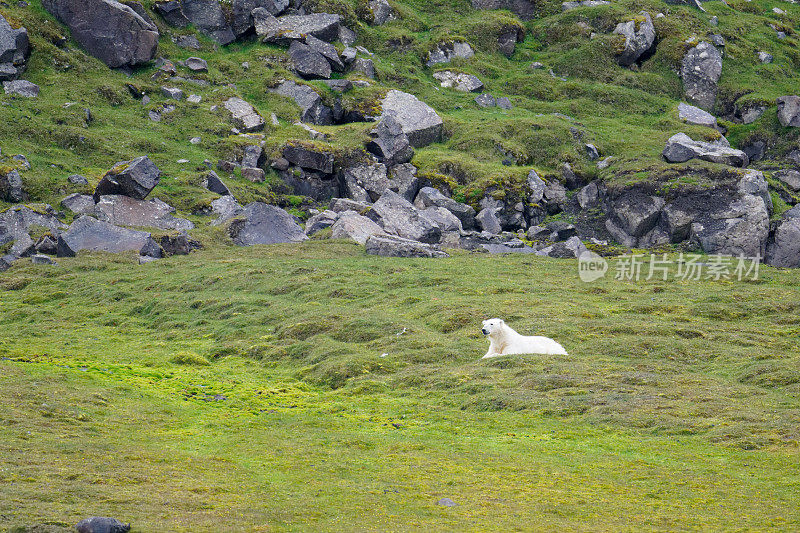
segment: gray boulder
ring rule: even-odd
[[[733,202],[726,207],[692,223],[691,228],[692,236],[701,246],[706,253],[738,256],[743,255],[749,257],[764,256],[769,229],[769,214],[762,199],[756,196],[744,195]]]
[[[152,254],[153,247],[158,248],[150,233],[115,226],[88,216],[82,216],[73,222],[67,231],[60,233],[58,238],[57,253],[58,257],[73,257],[80,251],[99,251],[113,253],[118,253],[128,251],[135,251],[147,256]]]
[[[387,233],[425,243],[439,243],[442,233],[440,228],[422,215],[418,209],[406,199],[393,191],[387,190],[373,206],[367,216],[377,222]]]
[[[334,121],[333,113],[331,109],[323,103],[321,96],[312,88],[307,85],[300,85],[291,81],[283,81],[278,87],[274,89],[274,93],[293,99],[300,108],[300,120],[303,122],[318,125],[331,125]]]
[[[465,92],[478,92],[482,90],[484,86],[480,79],[473,75],[447,70],[434,73],[433,77],[439,81],[441,86],[445,88],[452,88],[458,91]]]
[[[199,31],[206,35],[219,44],[226,45],[234,41],[236,37],[231,26],[228,22],[226,17],[218,0],[182,0],[181,6],[184,15]]]
[[[630,190],[610,199],[610,214],[616,226],[629,235],[636,238],[643,236],[653,228],[658,220],[665,202],[662,198],[651,196],[635,190]]]
[[[339,215],[337,212],[329,210],[325,210],[309,218],[305,225],[305,233],[310,236],[318,232],[323,229],[330,227],[339,219]]]
[[[10,81],[4,81],[3,83],[4,93],[11,95],[16,95],[28,98],[34,98],[38,97],[40,90],[39,86],[26,80],[14,80]]]
[[[332,70],[338,72],[344,72],[345,66],[340,57],[335,47],[329,43],[321,40],[311,35],[306,35],[305,44],[309,47],[323,56],[328,62]]]
[[[409,162],[413,158],[414,150],[411,146],[408,137],[404,132],[402,126],[392,114],[384,114],[383,116],[371,133],[373,140],[367,144],[366,148],[381,161],[390,165],[401,164]]]
[[[563,242],[559,242],[540,250],[540,255],[546,255],[550,257],[561,258],[578,258],[582,254],[588,250],[578,237],[574,236]]]
[[[188,26],[190,22],[186,17],[183,11],[180,0],[169,0],[165,1],[159,1],[154,4],[153,8],[164,20],[168,25],[180,28]]]
[[[429,54],[425,64],[430,67],[440,64],[450,63],[455,58],[469,59],[474,57],[474,52],[471,46],[465,42],[457,42],[448,41],[439,43]]]
[[[238,216],[231,223],[228,228],[229,234],[235,244],[242,246],[248,246],[260,244],[267,244],[300,242],[308,239],[300,226],[291,215],[279,207],[260,202],[256,202],[246,206]]]
[[[208,65],[207,61],[201,58],[197,57],[189,57],[184,61],[184,65],[190,70],[194,72],[208,72]]]
[[[531,169],[527,177],[527,182],[530,193],[528,199],[529,203],[534,204],[540,203],[543,199],[546,188],[546,184],[540,177],[536,171]]]
[[[604,0],[584,0],[580,1],[567,1],[562,3],[562,11],[567,11],[578,8],[585,7],[595,7],[607,5],[611,5],[611,2]]]
[[[361,74],[365,77],[371,79],[376,79],[376,72],[373,60],[369,58],[357,57],[353,63],[351,67],[352,72]]]
[[[500,234],[502,231],[502,227],[498,218],[497,215],[498,208],[494,207],[485,207],[476,216],[476,222],[482,231],[492,234]]]
[[[12,28],[6,19],[0,14],[0,81],[8,81],[15,80],[24,71],[30,51],[29,39],[27,30],[23,27],[16,29]]]
[[[455,216],[460,222],[463,228],[469,230],[475,228],[476,224],[476,214],[475,209],[468,205],[460,203],[446,196],[437,189],[430,187],[424,187],[419,190],[414,203],[419,209],[425,209],[433,207],[444,208]]]
[[[388,257],[415,257],[434,258],[449,257],[447,253],[441,251],[438,247],[408,239],[391,235],[374,235],[369,237],[366,243],[366,254]]]
[[[95,214],[99,220],[120,226],[153,227],[151,228],[184,230],[193,229],[195,225],[191,222],[174,216],[175,209],[159,199],[147,201],[134,199],[126,196],[114,195],[106,195],[100,197],[95,207]]]
[[[353,211],[346,211],[339,214],[338,220],[333,224],[332,229],[331,237],[335,239],[350,239],[361,245],[365,245],[368,239],[373,236],[386,234],[382,228],[372,220]]]
[[[678,106],[678,116],[680,121],[690,124],[704,126],[712,128],[717,128],[717,120],[713,115],[697,107],[686,104],[682,102]]]
[[[226,195],[211,202],[212,213],[218,217],[212,222],[212,226],[218,226],[242,213],[244,209],[232,195]]]
[[[800,96],[793,95],[779,97],[776,101],[778,112],[778,118],[782,126],[787,127],[800,127]]]
[[[214,171],[209,171],[205,176],[202,183],[203,187],[214,193],[218,194],[222,196],[230,195],[231,193],[229,189]]]
[[[718,88],[717,84],[720,78],[722,70],[722,57],[719,51],[710,43],[704,41],[689,50],[682,61],[681,72],[685,94],[688,100],[704,110],[711,110],[714,106]]]
[[[225,109],[229,111],[234,125],[240,130],[244,132],[254,132],[263,130],[265,123],[263,118],[254,108],[251,104],[240,98],[236,97],[232,97],[225,101],[224,105]]]
[[[517,43],[522,41],[523,33],[521,29],[517,28],[509,28],[498,36],[497,42],[499,51],[509,58],[514,54],[515,48]]]
[[[424,147],[441,139],[443,131],[443,121],[434,109],[419,100],[413,95],[396,90],[390,90],[381,103],[383,115],[393,114],[395,119],[399,122],[411,145],[416,148]]]
[[[379,164],[359,165],[345,169],[343,174],[345,190],[349,198],[359,202],[370,203],[378,200],[389,187],[389,180],[386,165],[378,163]]]
[[[776,267],[795,268],[800,268],[800,211],[797,217],[787,217],[785,213],[783,219],[777,223],[774,233],[767,246],[765,260],[766,263]]]
[[[445,208],[439,207],[428,207],[421,210],[421,213],[432,222],[439,227],[443,234],[450,232],[460,233],[463,228],[460,220],[455,215]]]
[[[369,7],[373,17],[373,25],[379,26],[384,24],[390,20],[394,19],[394,11],[387,0],[369,0]]]
[[[27,200],[27,195],[24,190],[23,183],[21,176],[17,170],[13,169],[4,174],[0,174],[0,199],[13,203],[21,202]]]
[[[84,195],[75,193],[66,197],[61,201],[61,205],[70,211],[77,214],[87,214],[94,215],[95,211],[95,203],[94,198],[90,195]]]
[[[105,517],[90,517],[77,523],[75,527],[79,533],[128,533],[131,528],[129,524],[125,524],[115,518]]]
[[[285,15],[277,18],[263,8],[256,8],[252,12],[256,34],[265,42],[286,44],[294,40],[304,40],[308,34],[326,42],[333,42],[338,38],[341,19],[339,15],[320,13],[305,15]]]
[[[158,43],[159,33],[155,25],[149,18],[144,18],[130,6],[114,0],[42,0],[42,6],[70,29],[74,38],[90,54],[99,59],[112,68],[138,65],[149,62],[155,55]]]
[[[201,243],[191,238],[185,230],[182,230],[176,234],[159,236],[158,243],[166,256],[181,255],[188,255],[191,251],[203,248]]]
[[[327,79],[331,77],[331,67],[327,59],[320,53],[309,46],[295,39],[291,44],[289,48],[288,53],[293,66],[298,75],[305,79]]]
[[[291,188],[294,194],[298,195],[307,196],[318,201],[325,201],[341,195],[341,191],[340,182],[335,174],[330,174],[317,170],[295,167],[289,170],[279,173],[284,182]]]
[[[45,211],[35,210],[25,206],[14,206],[0,214],[0,245],[8,243],[15,240],[29,238],[29,232],[34,225],[45,229],[54,234],[68,227],[56,218],[51,206],[45,206]]]
[[[639,14],[645,19],[642,21],[636,19],[623,23],[618,24],[613,33],[623,36],[625,40],[623,50],[618,54],[617,59],[618,63],[623,66],[630,66],[636,62],[654,46],[656,34],[655,29],[649,14],[643,11]]]
[[[795,193],[800,192],[800,171],[794,170],[782,170],[774,173],[773,176],[782,182],[790,190]]]
[[[483,93],[475,98],[475,102],[479,107],[486,108],[497,107],[497,102],[495,97],[488,93]]]
[[[598,205],[600,198],[601,192],[600,188],[596,182],[592,182],[579,190],[576,196],[578,203],[582,210],[594,207]]]
[[[265,159],[263,149],[260,145],[247,145],[244,149],[241,165],[244,168],[262,168]]]
[[[233,0],[233,29],[237,36],[241,36],[255,31],[254,20],[252,13],[255,8],[264,8],[270,15],[277,16],[284,12],[290,6],[290,0]]]
[[[77,174],[72,174],[74,175],[71,175],[67,178],[69,182],[70,183],[74,185],[88,185],[88,179],[85,177],[81,175]]]
[[[731,148],[723,137],[718,141],[712,143],[692,140],[689,136],[683,133],[678,133],[668,140],[662,154],[669,163],[682,163],[694,158],[736,167],[745,167],[749,164],[749,160],[745,152]]]
[[[334,170],[334,158],[333,154],[317,148],[312,145],[308,145],[296,143],[292,143],[284,146],[282,153],[283,157],[292,164],[305,169],[316,170],[326,174],[332,174]]]
[[[371,205],[369,203],[356,201],[348,198],[334,198],[330,201],[329,210],[339,213],[352,210],[360,214],[363,214],[367,212],[371,209]]]
[[[161,173],[152,161],[146,155],[129,161],[117,163],[101,180],[96,187],[94,194],[95,201],[99,201],[100,197],[104,195],[121,195],[140,200],[144,199],[159,182]]]

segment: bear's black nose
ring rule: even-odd
[[[488,331],[485,329],[483,329],[481,330],[484,335],[488,335]]]

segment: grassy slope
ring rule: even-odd
[[[572,262],[539,258],[460,256],[440,261],[385,259],[366,256],[357,246],[333,242],[313,242],[297,246],[222,248],[139,267],[126,257],[90,256],[62,260],[59,268],[43,269],[20,262],[0,280],[0,453],[0,526],[38,522],[70,523],[91,513],[118,515],[144,530],[411,530],[553,529],[798,528],[798,513],[798,353],[797,280],[791,273],[764,267],[760,282],[579,282]],[[480,317],[503,316],[517,329],[554,336],[568,347],[568,357],[505,358],[481,363],[486,344],[477,331]],[[211,364],[197,367],[172,362],[179,352],[190,352]],[[452,510],[433,505],[443,496],[461,504]]]

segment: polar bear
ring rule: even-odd
[[[489,350],[483,358],[490,358],[504,355],[517,354],[567,355],[565,349],[557,342],[549,338],[540,336],[522,336],[510,327],[501,319],[494,318],[482,322],[482,333],[489,338],[490,342]]]

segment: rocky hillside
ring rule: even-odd
[[[588,247],[605,254],[636,248],[760,256],[773,266],[800,267],[800,169],[800,55],[797,32],[800,8],[789,2],[734,0],[728,2],[461,0],[171,0],[167,1],[35,0],[0,6],[0,75],[5,89],[0,110],[0,244],[4,269],[21,256],[44,262],[84,250],[139,251],[142,262],[204,246],[293,242],[310,238],[351,238],[378,255],[443,256],[450,247],[573,257]]]

